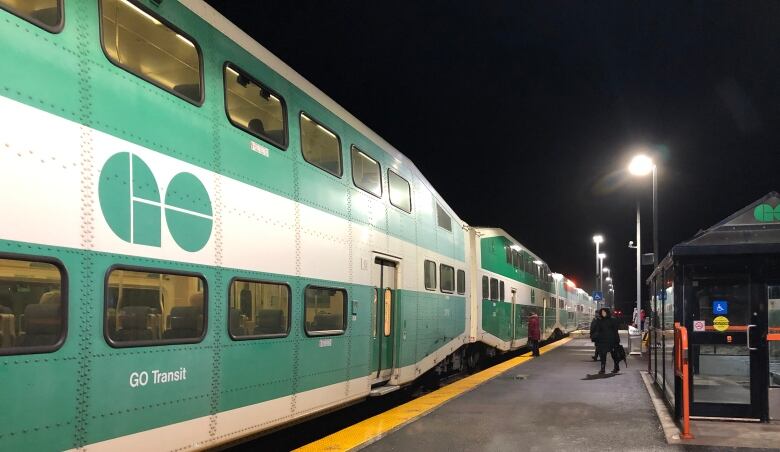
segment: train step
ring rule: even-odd
[[[369,396],[374,397],[382,396],[400,389],[400,386],[396,385],[387,385],[374,388],[370,390]]]

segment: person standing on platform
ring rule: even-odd
[[[596,350],[601,362],[601,367],[599,374],[605,374],[606,357],[607,353],[611,354],[614,364],[613,373],[619,372],[619,365],[614,350],[616,346],[620,344],[620,339],[618,331],[618,321],[611,316],[611,311],[607,308],[601,308],[599,311],[600,320],[597,321],[595,331]]]
[[[599,357],[598,356],[598,352],[596,348],[596,344],[595,331],[597,327],[600,318],[598,313],[595,314],[591,322],[589,334],[592,341],[594,345],[594,353],[592,357],[592,361],[597,361]]]
[[[541,335],[540,330],[540,325],[539,318],[536,312],[533,312],[529,318],[528,323],[528,340],[531,347],[532,352],[532,356],[540,356],[539,349],[539,343]]]

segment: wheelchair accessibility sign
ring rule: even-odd
[[[728,315],[728,302],[724,300],[714,300],[712,304],[713,315],[717,316]]]

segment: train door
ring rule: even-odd
[[[766,375],[767,364],[766,347],[761,344],[766,326],[765,295],[756,290],[758,285],[752,282],[750,275],[743,269],[733,268],[733,271],[716,274],[691,274],[686,290],[686,299],[691,317],[688,327],[691,332],[689,341],[692,367],[692,416],[764,419],[763,407],[767,396]]]
[[[511,309],[510,313],[511,341],[511,347],[515,347],[515,342],[517,339],[517,329],[519,326],[517,316],[517,312],[520,310],[516,304],[517,295],[517,291],[515,288],[511,288]]]
[[[394,366],[395,351],[394,347],[395,327],[395,307],[397,283],[397,269],[398,263],[378,257],[376,256],[373,269],[374,293],[372,305],[373,320],[372,331],[373,346],[372,351],[372,366],[377,380],[385,380],[389,378]]]

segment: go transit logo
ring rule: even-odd
[[[754,217],[757,221],[762,222],[769,222],[780,221],[780,203],[775,208],[768,204],[761,204],[756,206],[754,210]]]
[[[191,173],[183,172],[176,174],[167,186],[163,204],[157,182],[149,166],[139,157],[128,152],[120,152],[110,157],[101,170],[99,184],[99,200],[103,215],[113,232],[124,241],[135,244],[161,247],[162,223],[162,213],[164,209],[166,223],[173,239],[184,250],[194,252],[203,248],[210,238],[213,224],[211,200],[202,182]]]

